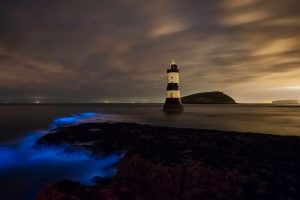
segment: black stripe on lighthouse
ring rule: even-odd
[[[167,88],[167,90],[179,90],[179,84],[177,83],[168,83]]]
[[[181,99],[179,98],[166,98],[165,105],[166,107],[166,103],[168,105],[173,105],[178,106],[176,105],[181,105]]]

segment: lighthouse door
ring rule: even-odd
[[[173,93],[170,93],[171,98],[173,98]]]

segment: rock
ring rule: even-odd
[[[62,180],[64,181],[59,181],[55,183],[50,184],[45,187],[38,197],[39,200],[116,200],[123,199],[125,200],[126,194],[121,191],[114,191],[114,190],[107,187],[103,187],[99,185],[95,187],[86,187],[79,184],[79,183],[66,180]]]
[[[229,96],[221,92],[215,91],[217,92],[207,92],[194,94],[182,97],[181,100],[183,104],[234,104],[236,103],[234,99],[233,99]]]
[[[48,199],[52,200],[69,199],[124,199],[155,200],[172,199],[176,200],[217,199],[297,199],[300,195],[299,187],[300,165],[300,138],[289,136],[285,137],[281,136],[196,129],[162,127],[127,123],[90,123],[58,129],[54,132],[46,135],[39,139],[37,146],[50,144],[55,145],[67,143],[75,145],[89,142],[90,145],[82,146],[95,155],[116,152],[127,152],[125,156],[117,165],[118,172],[116,176],[109,180],[100,180],[96,186],[88,187],[72,182],[59,182],[50,184],[40,193],[39,200]],[[96,130],[91,132],[90,128]]]

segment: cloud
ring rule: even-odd
[[[299,75],[300,51],[300,26],[298,22],[300,18],[300,4],[297,0],[275,1],[257,0],[202,1],[190,0],[185,1],[173,0],[155,0],[150,2],[134,0],[100,1],[90,0],[86,1],[74,0],[71,5],[68,1],[14,1],[4,0],[0,9],[0,95],[7,98],[17,96],[21,99],[30,96],[40,96],[62,100],[94,100],[125,101],[129,99],[156,101],[163,101],[164,97],[166,69],[173,57],[181,67],[182,93],[187,94],[197,91],[221,90],[233,95],[239,100],[263,101],[268,98],[259,95],[255,98],[255,88],[267,88],[273,85],[300,85],[294,74]],[[244,88],[251,92],[247,93]]]
[[[155,28],[150,32],[150,36],[155,37],[160,37],[170,35],[176,33],[178,33],[187,29],[189,27],[182,23],[178,23],[170,22],[167,24],[161,25]]]
[[[62,75],[64,76],[72,74],[72,70],[64,66],[54,63],[47,61],[41,61],[28,57],[5,51],[2,51],[0,54],[1,58],[0,63],[1,64],[0,73],[1,80],[0,84],[5,84],[10,83],[4,79],[10,79],[16,82],[22,82],[20,81],[27,82],[49,82],[51,77],[56,76],[56,77]]]
[[[222,3],[222,4],[224,7],[232,9],[233,8],[239,8],[239,9],[243,7],[249,6],[255,4],[261,0],[228,0],[223,2]]]
[[[299,40],[298,38],[298,40],[295,38],[281,38],[268,42],[257,51],[253,53],[255,54],[253,55],[270,55],[283,53],[287,52],[292,51],[297,48],[297,44]]]

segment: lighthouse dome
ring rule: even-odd
[[[176,65],[176,63],[174,59],[172,59],[170,65]]]

